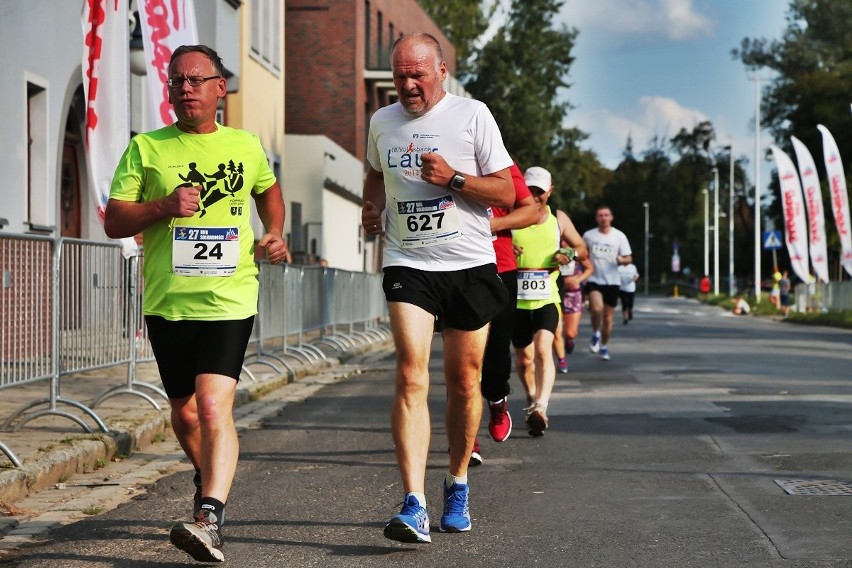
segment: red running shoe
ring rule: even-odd
[[[501,401],[489,403],[490,416],[489,425],[489,431],[490,435],[495,442],[502,442],[509,438],[512,430],[512,420],[508,410],[507,398],[503,398]]]

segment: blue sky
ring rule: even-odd
[[[596,152],[605,166],[614,167],[619,163],[628,135],[632,135],[634,151],[638,154],[647,148],[654,134],[669,139],[683,127],[689,129],[703,120],[711,120],[716,130],[718,147],[733,143],[735,156],[748,157],[747,173],[753,179],[755,86],[744,66],[729,55],[744,37],[780,39],[786,26],[788,0],[566,0],[557,22],[576,28],[579,32],[574,52],[576,59],[570,70],[567,98],[576,107],[567,117],[567,125],[579,127],[591,136],[583,145]],[[763,162],[761,168],[761,185],[766,186],[770,164]],[[772,141],[765,131],[761,137],[761,152],[765,150]],[[772,76],[764,70],[763,78]]]

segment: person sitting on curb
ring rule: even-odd
[[[741,297],[734,298],[735,299],[732,311],[735,315],[749,315],[750,311],[750,307],[748,303],[745,299]]]

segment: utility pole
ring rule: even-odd
[[[754,197],[754,288],[756,302],[759,302],[761,297],[761,206],[760,162],[762,158],[760,154],[760,106],[761,102],[760,81],[760,77],[754,77],[749,79],[755,82],[755,119],[754,176],[755,180]]]
[[[649,202],[643,202],[644,212],[644,265],[645,263],[644,271],[645,275],[644,280],[644,293],[647,297],[649,293],[649,281],[650,277],[649,260]]]
[[[714,295],[719,295],[719,241],[720,237],[719,224],[719,199],[720,201],[719,172],[718,167],[714,166],[712,170],[714,175],[714,200],[713,204],[714,212],[713,228],[714,256]]]
[[[733,148],[732,141],[728,148],[730,153],[729,156],[729,233],[728,237],[729,267],[729,297],[733,298],[736,292],[734,268],[734,232],[735,228],[734,211],[734,169]]]
[[[704,199],[704,267],[703,276],[706,276],[710,274],[709,269],[709,200],[708,189],[703,189]]]

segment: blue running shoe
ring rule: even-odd
[[[599,351],[599,355],[602,361],[609,361],[610,357],[607,346],[601,346]]]
[[[428,515],[426,510],[413,495],[407,495],[403,503],[400,513],[390,519],[384,529],[384,536],[389,539],[407,543],[431,543],[430,530]]]
[[[600,348],[600,337],[596,336],[593,335],[590,342],[589,349],[592,353],[598,353]]]
[[[471,530],[471,521],[468,502],[469,492],[469,485],[454,483],[449,487],[446,486],[446,481],[443,482],[444,498],[444,508],[440,523],[440,527],[443,532],[465,532]]]

